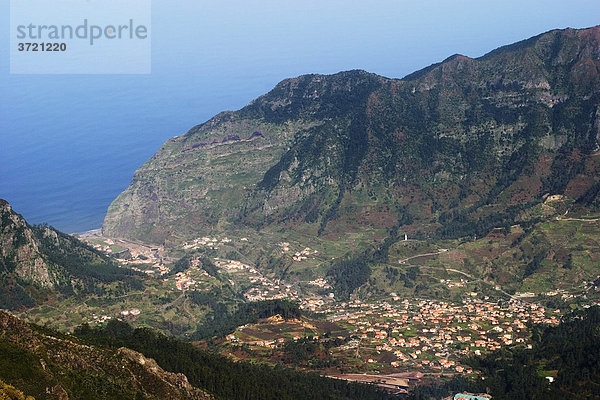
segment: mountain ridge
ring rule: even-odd
[[[600,139],[599,104],[600,26],[582,30],[555,30],[500,48],[475,59],[457,55],[400,79],[390,79],[360,70],[347,71],[331,75],[305,75],[284,80],[237,112],[224,112],[170,140],[136,172],[131,185],[110,206],[102,228],[105,235],[146,241],[151,243],[178,242],[201,231],[239,224],[255,229],[274,224],[332,237],[372,226],[371,215],[377,214],[385,227],[400,226],[411,234],[426,235],[440,234],[459,214],[477,224],[486,205],[493,205],[505,212],[500,202],[520,194],[528,181],[534,181],[535,195],[525,197],[539,202],[543,193],[560,194],[568,188],[575,200],[595,183],[596,162],[589,160]],[[255,131],[263,136],[250,144],[235,140],[217,150],[199,146],[182,155],[183,148],[236,136],[248,137]],[[559,180],[556,175],[566,170],[568,179]],[[575,177],[587,186],[576,190]],[[359,218],[348,217],[357,211]]]

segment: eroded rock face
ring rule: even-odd
[[[6,312],[0,311],[0,331],[17,332],[29,333],[31,330],[27,324],[21,320]]]
[[[131,361],[143,366],[145,370],[154,375],[161,380],[169,384],[178,389],[182,389],[188,392],[194,392],[195,388],[193,388],[188,381],[187,377],[181,373],[173,373],[165,371],[156,363],[154,359],[146,358],[143,354],[127,348],[122,347],[118,349],[118,353]]]
[[[110,205],[102,230],[106,235],[159,243],[177,242],[231,221],[255,227],[278,223],[293,228],[303,224],[314,224],[322,234],[335,234],[338,224],[346,231],[366,229],[374,223],[366,216],[380,209],[388,210],[384,220],[393,224],[411,214],[409,232],[433,233],[446,228],[456,215],[474,219],[483,204],[515,204],[525,182],[533,182],[526,201],[538,199],[545,193],[561,194],[574,178],[586,180],[593,186],[596,172],[587,155],[598,149],[600,93],[600,27],[583,30],[555,30],[494,51],[478,59],[457,55],[401,79],[389,79],[362,71],[350,71],[327,76],[307,75],[282,81],[274,89],[237,112],[225,112],[169,141],[136,172],[130,186]]]
[[[81,242],[74,237],[63,233],[47,226],[32,226],[5,201],[0,199],[0,309],[15,309],[32,306],[45,300],[47,296],[62,293],[84,292],[100,281],[93,274],[98,272],[91,269],[101,266],[116,274],[114,279],[126,279],[110,258]]]
[[[13,272],[21,279],[25,281],[30,282],[44,288],[53,288],[56,282],[52,278],[49,265],[45,260],[39,249],[39,242],[34,233],[22,216],[14,212],[7,201],[0,199],[0,268],[9,273]]]

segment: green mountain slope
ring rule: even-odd
[[[284,81],[239,111],[223,113],[167,143],[136,172],[130,187],[111,204],[102,228],[105,235],[159,243],[178,243],[201,232],[240,225],[256,228],[273,225],[316,234],[333,239],[349,232],[367,232],[375,228],[400,228],[412,236],[445,238],[484,235],[497,226],[510,226],[521,211],[541,202],[543,194],[563,194],[587,207],[598,207],[598,142],[600,138],[600,27],[581,30],[556,30],[494,51],[476,60],[458,55],[401,79],[390,79],[356,70],[328,76],[308,75]]]
[[[303,399],[308,400],[346,400],[355,399],[368,400],[372,399],[386,400],[398,397],[372,385],[353,383],[338,379],[329,378],[313,373],[302,372],[289,368],[261,363],[242,361],[237,362],[225,356],[201,349],[195,346],[161,334],[146,328],[134,329],[125,322],[111,321],[106,326],[92,328],[84,325],[75,331],[75,335],[88,343],[115,348],[119,346],[127,346],[155,359],[161,367],[174,372],[184,373],[192,384],[207,391],[217,399],[228,400],[244,399],[289,400]]]
[[[0,395],[6,392],[7,398],[24,399],[23,393],[32,396],[36,399],[102,399],[190,399],[205,400],[213,398],[200,390],[191,386],[184,375],[167,372],[158,366],[154,360],[146,358],[141,354],[127,348],[107,349],[81,344],[76,339],[35,325],[31,326],[5,312],[0,312]]]
[[[515,225],[493,229],[486,235],[468,239],[440,239],[397,241],[390,246],[387,258],[371,268],[372,273],[369,282],[361,289],[363,293],[376,292],[382,289],[408,296],[416,294],[441,298],[456,297],[471,290],[498,295],[502,293],[496,286],[510,293],[536,293],[541,294],[558,290],[575,293],[587,293],[588,298],[597,297],[588,285],[597,279],[600,249],[600,220],[597,215],[588,215],[571,200],[547,198],[541,203],[525,209],[515,217]],[[468,280],[472,282],[469,290],[449,289],[440,279]],[[558,295],[553,302],[556,308],[563,307]],[[553,298],[547,296],[544,302]],[[565,216],[565,210],[571,210]]]
[[[358,384],[266,364],[234,361],[229,358],[161,334],[148,328],[134,329],[125,322],[111,321],[103,327],[80,326],[73,335],[67,335],[33,324],[29,325],[8,313],[0,311],[0,397],[10,399],[25,399],[25,394],[38,399],[145,399],[175,400],[244,399],[364,399],[391,399],[395,397],[371,385]]]
[[[67,295],[78,293],[102,292],[102,283],[120,281],[129,286],[138,286],[142,285],[133,276],[132,271],[119,268],[110,258],[73,237],[47,226],[30,226],[22,216],[13,211],[8,202],[0,199],[0,308],[15,309],[24,306],[30,306],[45,299],[50,295],[61,293]]]

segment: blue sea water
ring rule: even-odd
[[[270,89],[281,79],[306,73],[330,73],[359,68],[391,77],[401,77],[457,52],[475,57],[495,48],[555,28],[593,26],[600,9],[600,3],[581,0],[570,2],[554,0],[546,2],[544,9],[513,0],[490,7],[479,1],[433,1],[415,2],[386,0],[378,2],[319,1],[285,2],[269,0],[219,3],[193,0],[153,0],[152,5],[152,74],[146,75],[9,75],[9,32],[7,24],[0,24],[0,197],[7,200],[31,223],[47,223],[67,232],[79,232],[100,227],[108,205],[129,183],[135,170],[169,138],[183,133],[221,111],[237,109]],[[1,2],[0,15],[8,17],[8,2]]]
[[[180,134],[231,104],[243,105],[239,100],[205,89],[202,96],[195,96],[183,82],[178,82],[176,88],[150,83],[152,77],[112,77],[109,82],[101,78],[45,77],[13,77],[13,87],[3,87],[0,102],[11,106],[0,111],[1,128],[3,133],[0,138],[1,157],[0,196],[7,199],[16,211],[21,213],[32,223],[46,222],[66,232],[82,231],[100,227],[104,215],[109,204],[128,184],[135,170],[158,149],[161,144],[170,137]],[[245,97],[234,90],[229,96]],[[19,94],[7,98],[10,92]]]

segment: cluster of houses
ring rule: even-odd
[[[530,347],[526,325],[530,323],[555,325],[559,322],[556,316],[557,310],[550,313],[539,305],[523,303],[512,300],[503,305],[467,297],[461,304],[452,304],[440,301],[427,300],[373,303],[365,303],[358,300],[327,307],[324,312],[329,314],[329,319],[347,326],[351,336],[357,338],[357,343],[351,342],[345,345],[346,349],[359,346],[364,349],[372,348],[379,354],[383,352],[392,353],[396,359],[389,364],[394,367],[408,364],[413,367],[435,370],[452,369],[458,373],[471,373],[472,370],[458,364],[457,360],[462,356],[472,353],[479,354],[483,351],[490,351],[517,343]],[[377,362],[377,357],[371,357],[372,362]]]
[[[217,249],[219,246],[219,244],[227,244],[232,242],[232,240],[226,237],[219,239],[215,237],[213,238],[206,236],[194,239],[190,242],[186,242],[182,245],[184,249],[197,249],[202,246],[207,247],[213,249]],[[240,241],[247,241],[247,238],[241,238]]]
[[[355,300],[350,302],[336,303],[317,298],[300,298],[301,308],[328,315],[328,319],[346,328],[351,340],[340,346],[340,350],[353,354],[359,350],[364,354],[363,362],[397,368],[401,367],[433,372],[450,371],[461,374],[472,374],[473,369],[459,364],[459,360],[462,356],[496,350],[504,346],[519,344],[531,348],[528,338],[527,323],[558,325],[557,310],[548,311],[540,305],[510,300],[503,304],[486,301],[468,296],[461,303],[453,304],[441,301],[425,300],[406,300],[374,303]],[[282,337],[267,341],[254,341],[252,345],[268,347],[278,347],[285,341]],[[228,339],[233,342],[239,341],[232,334]]]
[[[139,309],[133,308],[135,309],[125,310],[121,311],[120,314],[121,316],[125,317],[132,316],[136,316],[140,315],[141,311]]]
[[[322,278],[319,278],[308,282],[309,285],[311,285],[319,287],[325,289],[331,289],[332,287],[326,280]]]
[[[300,300],[298,291],[293,289],[291,285],[282,283],[278,281],[274,281],[264,276],[254,268],[251,268],[247,270],[253,274],[250,280],[250,283],[256,286],[250,288],[244,293],[244,297],[249,301],[258,301],[282,299],[289,299],[294,301],[298,301]]]
[[[298,302],[300,309],[309,310],[313,312],[324,312],[320,310],[324,304],[332,302],[335,294],[331,293],[326,297],[320,297],[315,295],[307,296],[303,296],[289,284],[285,284],[275,281],[275,282],[261,275],[257,275],[255,278],[251,279],[251,284],[257,285],[244,292],[244,297],[249,301],[257,301],[281,299],[287,299]]]
[[[170,269],[152,254],[142,254],[133,250],[129,250],[130,255],[129,259],[121,258],[116,259],[121,267],[126,267],[138,272],[144,273],[151,276],[154,275],[162,276],[168,273]]]
[[[293,253],[295,254],[291,257],[295,261],[302,261],[307,259],[311,255],[317,254],[318,252],[317,250],[313,250],[309,247],[305,247],[303,250]],[[278,244],[281,248],[282,253],[286,253],[290,251],[290,243],[288,242],[282,242]]]
[[[189,276],[188,272],[179,272],[175,274],[175,284],[177,289],[181,291],[190,289],[198,283],[197,281],[193,279]]]
[[[258,340],[251,343],[253,345],[261,347],[271,348],[275,348],[280,347],[285,343],[285,339],[283,338],[279,338],[275,340]],[[234,334],[227,337],[233,342],[236,341]],[[234,336],[231,339],[230,336]]]
[[[254,287],[251,288],[244,294],[247,300],[253,301],[268,300],[285,298],[298,299],[298,292],[292,289],[292,285],[282,283],[278,280],[274,281],[266,277],[259,271],[255,268],[247,264],[234,260],[228,260],[215,258],[215,266],[223,269],[229,272],[245,272],[250,282]]]
[[[112,319],[112,317],[107,315],[101,315],[99,316],[95,314],[92,314],[92,321],[96,323],[101,324],[106,322]]]
[[[295,261],[302,261],[308,259],[308,257],[312,254],[316,254],[318,250],[312,250],[308,247],[307,247],[302,250],[298,252],[295,253],[292,258]]]
[[[459,357],[472,353],[479,354],[517,343],[527,346],[527,323],[558,324],[557,316],[537,305],[513,300],[502,305],[492,302],[487,298],[479,299],[479,293],[468,293],[462,304],[453,304],[441,301],[425,300],[406,300],[393,293],[391,302],[374,303],[357,301],[339,303],[334,301],[334,296],[301,295],[289,285],[266,277],[253,267],[236,260],[215,259],[216,266],[234,274],[245,273],[253,286],[243,294],[248,301],[256,301],[286,298],[300,302],[300,308],[327,315],[330,320],[348,327],[348,333],[358,341],[357,345],[364,349],[370,349],[379,354],[386,352],[393,354],[395,359],[390,362],[388,356],[379,358],[371,353],[364,361],[378,364],[380,359],[385,359],[388,366],[419,368],[427,370],[451,370],[457,373],[472,373],[472,369],[458,364]],[[269,341],[260,341],[251,344],[266,347],[276,347],[283,343],[283,337]],[[325,289],[331,287],[325,279],[320,278],[309,281],[308,285]],[[462,279],[458,281],[440,280],[450,288],[467,286],[468,280]],[[279,243],[283,251],[289,251],[289,243]],[[209,238],[204,238],[199,243],[215,243]],[[297,254],[306,257],[310,249],[303,252]],[[185,274],[181,273],[177,276],[186,279]],[[352,348],[351,342],[345,347]],[[231,336],[230,341],[238,340]]]
[[[215,265],[224,269],[229,270],[227,271],[237,270],[241,271],[246,270],[254,274],[258,274],[258,271],[251,266],[243,263],[239,261],[231,260],[221,260],[217,258],[215,260]]]
[[[288,242],[281,242],[283,243],[279,243],[279,245],[281,248],[282,253],[286,253],[286,252],[290,251],[290,243]]]
[[[154,276],[152,275],[162,276],[168,273],[171,270],[162,263],[152,260],[131,260],[117,259],[122,266],[127,266],[129,269],[146,274],[147,275]],[[144,263],[146,265],[144,268]]]
[[[465,287],[468,282],[468,281],[464,279],[460,279],[460,281],[453,281],[449,279],[440,279],[440,283],[441,283],[445,285],[449,288],[456,288]]]
[[[109,321],[113,319],[113,317],[108,315],[96,315],[95,313],[91,315],[91,322],[97,323],[98,324],[102,324]],[[141,314],[141,310],[134,308],[127,310],[123,310],[119,312],[118,317],[133,317],[137,316]]]
[[[296,291],[289,290],[287,293],[283,293],[277,289],[273,288],[266,289],[256,288],[250,288],[244,295],[245,299],[249,301],[259,301],[270,300],[283,299],[298,300],[298,295]]]
[[[305,298],[302,298],[300,304],[299,308],[304,310],[308,310],[317,313],[323,313],[322,308],[326,303],[323,298],[315,297],[309,297]]]
[[[215,266],[235,274],[243,273],[252,286],[244,294],[245,299],[249,301],[258,301],[280,299],[288,298],[294,300],[298,300],[298,292],[292,289],[291,285],[272,280],[266,277],[254,267],[235,260],[230,260],[215,258]],[[236,284],[231,279],[229,283]]]
[[[90,243],[90,242],[86,240],[87,243],[97,250],[99,250],[109,254],[113,252],[111,247],[110,246],[115,244],[113,240],[111,239],[106,239],[102,242],[105,244],[95,243]]]

